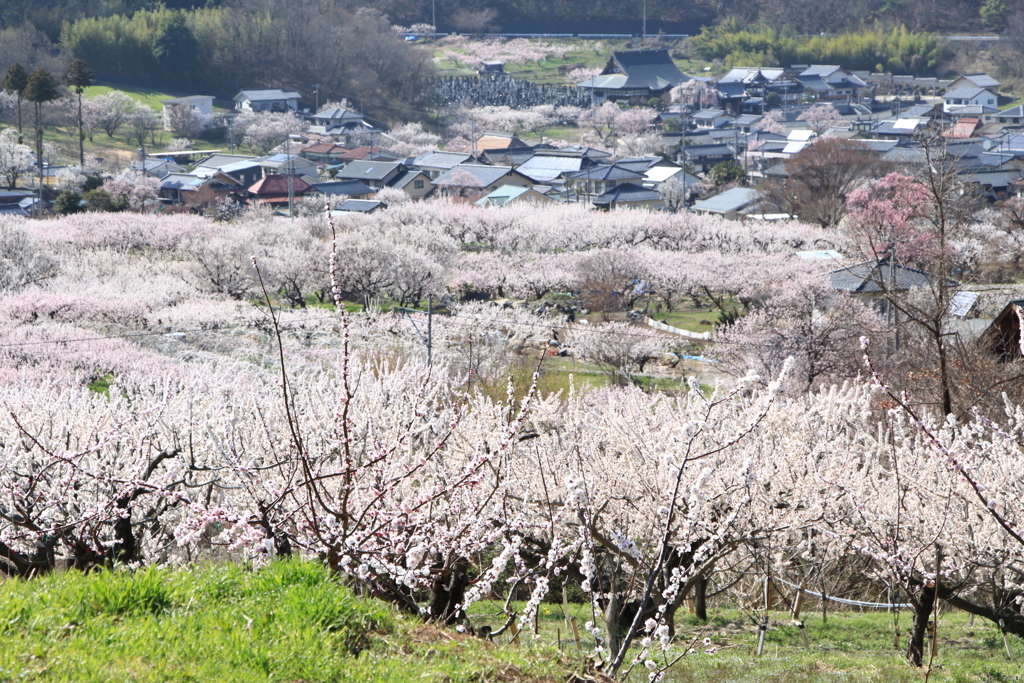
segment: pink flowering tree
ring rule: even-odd
[[[781,110],[771,110],[764,113],[759,121],[755,124],[754,128],[760,131],[782,135],[786,135],[787,132],[784,123],[784,112]]]
[[[847,214],[843,224],[844,228],[857,242],[862,252],[873,258],[893,257],[911,263],[924,263],[933,256],[936,246],[934,232],[928,229],[927,219],[932,207],[931,199],[927,186],[914,177],[897,173],[890,173],[867,187],[854,189],[847,197]]]
[[[824,133],[831,128],[845,124],[845,120],[838,112],[832,104],[826,103],[813,105],[798,116],[796,120],[806,122],[813,132],[819,135]]]
[[[690,79],[671,89],[670,93],[671,101],[691,109],[702,109],[715,107],[718,103],[718,94],[714,87],[705,81],[694,79]]]

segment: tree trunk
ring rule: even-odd
[[[38,189],[38,199],[35,210],[35,216],[40,217],[42,210],[44,178],[43,166],[42,139],[43,135],[42,130],[41,103],[35,103],[36,137],[36,148],[39,186]]]
[[[452,625],[462,617],[462,610],[456,607],[464,602],[465,591],[470,581],[468,574],[469,562],[466,558],[458,558],[451,567],[443,569],[434,581],[432,591],[433,595],[429,613],[432,618],[447,625]]]
[[[704,622],[708,621],[706,600],[707,594],[707,579],[702,575],[696,582],[694,586],[694,609],[696,617],[700,620]]]
[[[136,561],[138,553],[136,541],[132,530],[131,515],[129,507],[130,500],[127,496],[117,501],[117,507],[124,511],[122,516],[117,519],[114,524],[115,541],[110,558],[112,563],[127,563]]]
[[[82,94],[79,88],[78,99],[78,132],[80,156],[80,166],[84,167],[84,137],[83,128],[82,105]]]
[[[924,641],[935,598],[934,587],[924,587],[914,608],[914,619],[909,638],[907,656],[909,663],[916,667],[922,667],[924,659]]]

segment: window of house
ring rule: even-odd
[[[422,180],[415,180],[414,183],[414,188],[417,189],[423,189],[424,185],[424,181]]]

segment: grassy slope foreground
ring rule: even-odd
[[[585,630],[580,652],[570,639],[560,604],[544,604],[540,611],[539,640],[521,633],[518,646],[502,635],[493,644],[398,616],[380,603],[358,599],[317,564],[290,560],[256,570],[237,564],[191,569],[149,568],[135,572],[59,573],[28,581],[0,581],[0,683],[27,681],[131,681],[215,683],[253,681],[368,683],[412,681],[530,683],[595,680],[574,675],[594,644]],[[820,615],[806,614],[811,647],[806,649],[784,613],[773,613],[764,657],[756,658],[756,618],[734,609],[717,609],[708,625],[684,616],[670,658],[692,643],[696,651],[667,675],[667,683],[919,683],[1024,683],[1024,643],[1011,639],[1012,659],[1007,657],[999,631],[986,622],[971,623],[962,612],[944,613],[940,619],[940,648],[929,675],[909,667],[892,641],[896,623],[905,637],[909,617],[880,613],[833,612],[823,624]],[[473,623],[500,625],[499,604],[486,601],[473,607]],[[589,606],[572,604],[568,610],[580,623],[591,618]],[[700,643],[706,636],[719,652],[709,657]],[[647,681],[647,670],[640,669],[627,680]],[[559,654],[556,641],[567,651]]]
[[[0,583],[0,681],[66,681],[71,682],[132,681],[212,683],[254,681],[318,682],[495,681],[566,681],[569,667],[556,664],[557,655],[528,648],[495,647],[475,638],[405,620],[378,603],[358,599],[315,564],[296,562],[279,562],[255,572],[238,565],[223,565],[194,570],[146,569],[134,573],[60,573],[29,581],[10,580]]]

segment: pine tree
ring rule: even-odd
[[[43,104],[60,98],[60,91],[58,82],[50,72],[40,68],[35,71],[29,76],[22,95],[24,99],[34,104],[35,120],[36,150],[39,178],[39,204],[37,204],[37,215],[41,207],[43,182],[43,156],[42,141],[43,137],[42,108]]]
[[[78,97],[78,129],[80,160],[80,165],[84,167],[84,139],[82,109],[82,95],[85,88],[92,84],[93,74],[83,60],[77,59],[68,66],[63,75],[63,81],[66,86],[73,89]]]
[[[22,129],[21,106],[24,91],[27,85],[28,79],[28,74],[20,64],[16,62],[9,69],[3,81],[2,86],[7,93],[15,95],[17,99],[18,119],[18,143],[22,145]]]

